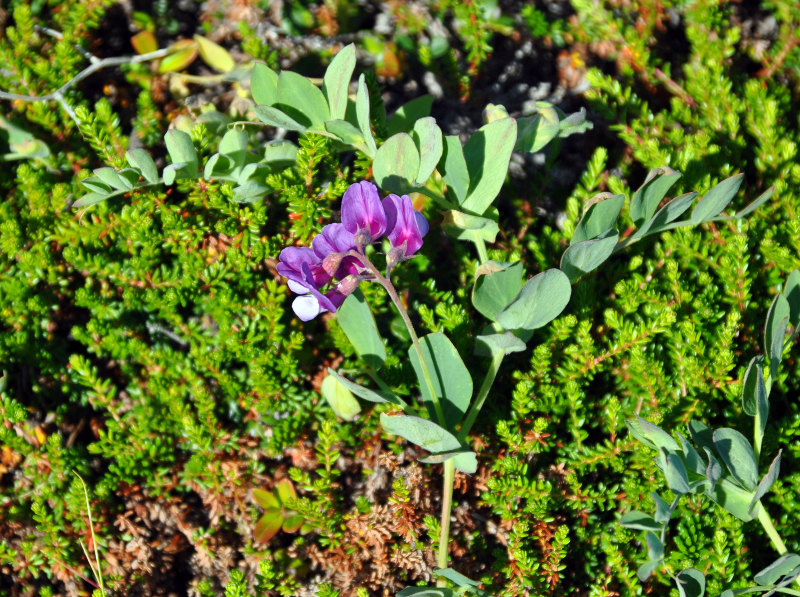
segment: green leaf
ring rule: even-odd
[[[636,415],[635,418],[626,420],[626,424],[630,432],[636,439],[650,448],[656,450],[665,449],[671,452],[676,452],[680,449],[678,444],[671,435],[657,426],[642,418]]]
[[[322,92],[326,99],[328,104],[331,118],[337,120],[343,120],[347,109],[349,84],[356,64],[356,57],[355,46],[351,43],[340,50],[333,59],[326,70],[323,80]]]
[[[485,125],[473,134],[467,142],[463,150],[469,174],[470,187],[466,198],[461,205],[462,209],[477,215],[483,215],[499,193],[506,176],[517,133],[516,122],[513,118],[505,118]]]
[[[768,312],[764,335],[765,339],[765,352],[769,359],[770,369],[770,384],[774,380],[777,375],[782,357],[784,345],[784,338],[788,325],[791,312],[790,306],[787,299],[783,294],[779,294],[774,299]]]
[[[659,559],[654,561],[648,561],[642,564],[637,570],[637,576],[642,582],[646,581],[661,564],[661,560]]]
[[[443,147],[442,134],[440,129],[437,125],[435,119],[431,117],[426,117],[417,121],[414,125],[411,135],[417,146],[420,160],[419,169],[413,181],[418,185],[424,185],[435,169],[443,153]]]
[[[427,457],[420,459],[420,462],[431,464],[440,464],[448,460],[453,459],[455,468],[460,471],[469,474],[475,473],[477,469],[477,460],[476,455],[472,450],[466,449],[442,453],[432,454]]]
[[[448,234],[459,240],[472,241],[482,240],[490,243],[494,241],[499,231],[499,229],[496,219],[495,208],[490,208],[485,215],[489,215],[493,217],[476,216],[455,210],[448,210],[444,212],[442,224]]]
[[[203,178],[209,179],[228,176],[234,168],[234,161],[231,159],[218,153],[211,156],[206,163],[204,169]]]
[[[92,176],[81,180],[81,184],[90,191],[103,195],[108,195],[113,192],[113,188],[95,176]]]
[[[634,194],[631,200],[630,213],[635,224],[639,227],[652,218],[656,211],[659,204],[671,186],[680,178],[681,174],[667,167],[663,167],[649,172],[644,183]]]
[[[146,150],[139,148],[126,151],[126,159],[131,166],[138,169],[145,180],[150,183],[157,183],[159,180],[158,172],[154,161]]]
[[[247,133],[243,130],[239,129],[229,129],[223,136],[219,145],[219,153],[230,157],[234,162],[237,167],[242,167],[245,163],[249,138]]]
[[[652,531],[648,531],[645,537],[648,550],[648,559],[652,561],[657,561],[663,559],[664,553],[664,546],[660,539]]]
[[[625,195],[613,195],[609,193],[600,193],[592,198],[585,208],[585,213],[577,225],[570,242],[572,244],[600,237],[615,227],[616,222],[624,203]]]
[[[702,572],[694,568],[688,568],[679,572],[675,578],[676,583],[681,597],[704,597],[705,591],[706,579]]]
[[[747,490],[753,491],[758,483],[757,466],[753,450],[749,442],[739,431],[729,428],[723,428],[713,431],[714,446],[734,478]]]
[[[705,469],[705,464],[697,451],[685,437],[677,431],[676,433],[680,443],[681,449],[684,455],[684,460],[687,466],[691,470],[703,476]]]
[[[761,480],[757,488],[749,505],[748,512],[752,514],[758,514],[755,510],[756,506],[761,498],[766,495],[771,487],[778,478],[780,471],[780,466],[782,450],[779,450],[778,454],[773,460],[767,472]]]
[[[538,101],[536,105],[538,114],[518,119],[519,133],[514,149],[525,152],[536,153],[542,149],[559,134],[560,126],[558,113],[552,105],[546,102]]]
[[[271,69],[263,63],[256,63],[253,69],[251,79],[251,91],[254,101],[258,105],[270,106],[277,102],[277,97],[278,75]]]
[[[608,259],[613,252],[619,238],[618,230],[612,229],[600,237],[571,244],[565,251],[560,262],[560,268],[567,276],[570,282],[574,282],[583,275],[594,270]]]
[[[674,493],[683,495],[690,492],[690,487],[686,467],[682,459],[676,454],[667,452],[663,447],[660,452],[665,477],[668,486]]]
[[[492,321],[496,320],[498,314],[509,305],[519,292],[523,284],[523,267],[520,261],[512,263],[502,263],[490,260],[480,265],[475,272],[475,281],[472,292],[472,303],[479,312]]]
[[[761,586],[770,586],[778,584],[782,580],[786,581],[789,577],[793,577],[800,573],[800,555],[792,553],[787,553],[778,558],[774,562],[757,573],[753,579]]]
[[[382,367],[386,359],[386,353],[384,344],[378,332],[374,318],[362,292],[357,288],[344,302],[335,314],[337,320],[359,356],[365,363],[376,370]]]
[[[298,149],[296,145],[289,141],[283,140],[274,140],[265,144],[264,155],[263,161],[274,168],[281,167],[287,167],[293,165],[296,160],[296,156]]]
[[[372,132],[370,120],[370,106],[368,89],[366,84],[365,77],[362,73],[359,77],[356,99],[356,113],[357,121],[368,150],[367,155],[372,158],[376,158],[377,149]]]
[[[283,505],[285,505],[291,501],[297,499],[297,495],[293,483],[288,479],[285,478],[280,480],[275,484],[275,488],[278,498]]]
[[[654,217],[643,225],[633,236],[634,239],[649,234],[656,234],[677,226],[690,224],[690,222],[681,222],[670,226],[670,224],[688,210],[694,200],[698,194],[697,192],[690,192],[674,198],[658,211]]]
[[[297,513],[296,513],[286,515],[282,528],[283,531],[289,533],[294,533],[303,526],[304,520],[303,516]]]
[[[627,528],[656,532],[660,532],[663,526],[664,525],[658,523],[650,516],[642,512],[634,510],[623,515],[619,520],[619,524]]]
[[[180,169],[189,177],[197,177],[198,173],[198,155],[191,139],[190,135],[177,129],[172,129],[167,132],[165,136],[166,146],[171,159],[176,168],[180,163],[185,165]]]
[[[94,175],[103,182],[116,190],[123,191],[131,190],[133,186],[128,180],[120,176],[118,172],[114,168],[108,167],[101,167],[103,168],[98,168],[93,171]]]
[[[254,500],[263,508],[267,510],[280,510],[281,506],[280,502],[274,493],[261,489],[253,489],[252,492]]]
[[[323,379],[320,389],[321,393],[337,416],[346,421],[351,421],[355,419],[361,411],[360,405],[348,387],[340,382],[335,375],[328,375]]]
[[[277,91],[277,106],[295,121],[310,128],[324,129],[324,122],[331,118],[327,102],[322,92],[307,78],[291,71],[282,71],[278,78]]]
[[[519,352],[524,351],[526,347],[525,343],[511,332],[506,332],[502,334],[497,334],[481,335],[476,337],[476,355],[492,357],[496,354]]]
[[[355,383],[341,375],[333,369],[328,368],[329,375],[336,377],[340,383],[350,390],[354,394],[359,397],[370,402],[379,403],[390,403],[401,407],[405,407],[405,403],[398,397],[388,392],[384,391],[372,390]]]
[[[381,413],[381,425],[388,433],[400,436],[412,443],[434,453],[448,452],[458,450],[463,447],[456,436],[432,421],[418,417],[400,414],[390,415],[386,413]]]
[[[568,303],[571,295],[571,285],[566,275],[560,269],[550,269],[535,276],[527,281],[518,294],[507,307],[498,314],[497,321],[502,327],[508,330],[522,329],[527,330],[533,330],[545,325],[557,317],[564,309]]]
[[[668,522],[671,518],[671,512],[669,504],[656,492],[652,492],[651,496],[655,504],[656,510],[654,518],[656,522],[664,524]]]
[[[234,60],[228,51],[221,46],[201,35],[195,34],[192,39],[197,42],[199,54],[205,63],[219,72],[226,73],[232,71],[236,65]]]
[[[706,476],[710,484],[710,488],[713,489],[716,484],[722,477],[723,470],[721,465],[714,456],[712,451],[706,447],[704,450],[708,460],[708,464],[703,474]]]
[[[714,451],[713,435],[713,430],[700,421],[696,420],[691,420],[688,424],[689,433],[694,443],[699,447],[707,451],[712,452]]]
[[[691,215],[691,220],[693,224],[698,224],[702,222],[710,220],[720,214],[728,205],[740,187],[743,179],[744,174],[740,173],[724,180],[711,189],[703,198],[699,200]]]
[[[469,187],[470,180],[463,149],[460,141],[457,136],[444,136],[443,154],[438,167],[440,173],[449,190],[452,190],[458,204],[462,204],[466,198]]]
[[[420,167],[420,157],[415,144],[411,136],[405,133],[399,133],[386,140],[377,151],[373,165],[373,173],[376,183],[383,189],[401,195],[412,191],[414,187],[414,182]]]
[[[84,195],[74,202],[71,207],[76,208],[80,207],[84,207],[98,203],[107,199],[111,196],[107,193],[90,192]]]
[[[740,211],[735,214],[733,218],[743,218],[752,213],[768,201],[772,196],[776,190],[774,186],[771,186],[752,202]]]
[[[256,541],[263,542],[267,542],[275,536],[282,526],[284,519],[282,511],[266,511],[259,520],[256,526],[254,535]]]
[[[432,380],[434,393],[438,398],[444,414],[446,425],[451,428],[457,424],[466,412],[473,392],[473,384],[469,373],[454,345],[442,332],[436,332],[420,338],[421,351]],[[415,348],[411,346],[408,352],[410,360],[420,384],[421,394],[431,416],[435,418],[436,412],[433,403],[434,398],[431,394],[423,374],[420,360]]]
[[[559,130],[558,137],[563,138],[580,133],[593,129],[593,123],[586,119],[587,113],[585,108],[581,107],[579,111],[562,118],[559,123]]]
[[[362,152],[367,153],[367,147],[363,136],[360,130],[348,121],[342,120],[330,120],[325,123],[325,129],[330,133],[335,135],[345,143],[361,150]]]
[[[796,327],[800,321],[800,270],[795,269],[791,272],[786,281],[782,293],[786,298],[790,308],[789,323]]]
[[[477,581],[472,580],[451,568],[440,569],[442,568],[436,568],[433,572],[434,576],[439,576],[449,580],[459,587],[477,587],[480,583]]]
[[[769,407],[767,390],[759,357],[754,357],[751,361],[745,374],[742,395],[743,410],[747,415],[752,416],[758,414],[761,427],[759,431],[763,435],[765,429],[768,416]]]
[[[387,122],[387,132],[389,136],[402,132],[411,132],[415,123],[419,120],[430,115],[433,101],[433,97],[429,95],[425,95],[410,101],[402,106],[391,116]]]

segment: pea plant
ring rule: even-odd
[[[647,559],[638,569],[638,576],[643,580],[650,577],[656,569],[662,568],[676,584],[682,597],[701,597],[705,594],[706,578],[698,568],[687,568],[675,573],[668,565],[665,549],[670,522],[677,517],[676,513],[681,500],[692,495],[704,496],[743,522],[758,520],[779,556],[775,561],[754,575],[755,586],[725,590],[720,597],[752,593],[772,594],[778,592],[797,595],[799,590],[789,588],[800,576],[800,555],[789,552],[761,500],[779,478],[782,449],[775,455],[764,474],[759,478],[759,467],[770,407],[769,394],[778,375],[784,350],[789,346],[800,328],[800,270],[794,270],[785,281],[782,292],[775,297],[768,312],[764,332],[764,354],[751,359],[745,374],[741,397],[744,414],[753,417],[753,443],[738,430],[731,428],[712,429],[700,421],[693,420],[688,423],[688,438],[677,432],[678,441],[668,432],[639,417],[629,420],[628,427],[635,438],[658,453],[655,461],[674,497],[670,503],[655,491],[652,495],[656,510],[652,516],[640,511],[630,511],[620,519],[620,524],[628,528],[646,531]],[[787,337],[786,331],[793,326],[794,332]]]
[[[554,139],[591,128],[583,112],[566,116],[547,103],[538,103],[536,113],[512,119],[502,106],[487,105],[486,123],[463,144],[457,136],[444,134],[430,113],[431,98],[420,98],[402,106],[388,121],[377,123],[365,75],[360,76],[351,97],[350,83],[357,62],[353,45],[344,48],[332,59],[320,86],[291,70],[277,73],[259,62],[251,67],[252,112],[259,122],[227,122],[216,153],[202,165],[190,133],[173,128],[164,137],[171,162],[160,174],[149,154],[138,148],[127,153],[128,168],[100,168],[82,182],[88,192],[73,204],[80,208],[151,185],[171,185],[178,179],[218,179],[234,183],[232,201],[257,202],[269,191],[268,176],[292,164],[298,147],[283,138],[254,151],[246,128],[255,124],[332,138],[341,152],[354,152],[371,165],[372,181],[359,181],[348,188],[341,200],[341,222],[328,222],[308,246],[288,246],[281,251],[277,268],[294,294],[293,312],[305,322],[326,311],[334,314],[376,387],[363,386],[330,369],[321,389],[337,413],[350,420],[360,409],[357,399],[396,407],[380,415],[384,430],[428,451],[422,462],[444,467],[436,588],[408,587],[399,596],[481,594],[476,583],[449,567],[448,551],[455,470],[468,474],[476,472],[479,455],[470,448],[469,436],[507,355],[526,350],[536,331],[556,319],[569,304],[573,284],[618,253],[647,236],[678,228],[745,217],[771,198],[771,188],[738,213],[724,213],[742,183],[742,173],[724,179],[702,196],[695,191],[666,199],[681,173],[664,166],[649,173],[643,185],[630,196],[624,227],[619,224],[627,196],[602,192],[587,203],[558,265],[530,277],[521,261],[501,262],[490,259],[487,248],[501,231],[495,202],[504,183],[513,151],[538,152]],[[483,332],[475,338],[474,351],[486,363],[482,378],[477,384],[452,341],[441,330],[419,337],[391,277],[396,268],[424,249],[424,236],[444,233],[473,245],[477,257],[471,295],[472,307],[487,321]],[[387,354],[370,308],[358,287],[363,282],[381,285],[405,324],[411,344],[408,353],[420,399],[416,402],[401,399],[380,376]],[[441,230],[431,229],[426,217],[413,207],[410,193],[426,195],[443,216]],[[382,259],[375,243],[385,236],[390,248]]]

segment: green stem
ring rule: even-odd
[[[488,262],[489,258],[485,243],[482,239],[478,239],[473,241],[476,247],[479,257],[480,263],[482,264]]]
[[[460,431],[459,437],[463,442],[475,421],[484,403],[493,384],[505,355],[505,351],[500,351],[493,355],[489,368],[485,376],[475,400],[472,404]]]
[[[450,522],[452,507],[452,498],[454,486],[455,463],[453,458],[444,462],[443,494],[442,501],[442,509],[440,523],[440,534],[438,550],[438,567],[445,570],[448,566],[448,552],[449,542]],[[440,578],[437,582],[437,586],[444,586],[444,579]]]
[[[788,551],[782,539],[778,533],[773,523],[771,518],[759,500],[757,517],[779,555],[785,555]]]
[[[422,351],[420,343],[407,311],[403,305],[397,292],[392,283],[387,277],[383,276],[371,261],[364,255],[352,249],[346,254],[357,258],[371,273],[377,282],[381,284],[387,292],[406,326],[419,359],[424,380],[432,400],[437,417],[441,426],[445,427],[446,423],[443,411]]]

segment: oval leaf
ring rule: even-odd
[[[594,270],[608,259],[613,252],[619,238],[617,230],[609,230],[604,237],[579,242],[571,245],[565,250],[560,263],[560,268],[568,277],[570,282],[574,282],[583,275]]]
[[[624,195],[612,195],[608,193],[601,193],[589,200],[585,213],[577,225],[570,242],[571,244],[596,238],[607,233],[610,229],[614,228],[625,199]]]
[[[418,148],[420,160],[419,169],[414,179],[416,185],[424,185],[435,169],[443,153],[443,147],[442,134],[440,129],[437,125],[435,119],[431,117],[426,117],[417,121],[414,125],[412,136]]]
[[[640,227],[653,217],[659,204],[671,186],[681,177],[680,173],[668,167],[663,167],[649,172],[644,183],[634,194],[631,200],[630,213],[635,224]]]
[[[259,520],[256,526],[254,535],[256,541],[263,542],[268,542],[280,529],[283,523],[284,519],[283,513],[279,511],[275,512],[265,512]]]
[[[497,321],[502,327],[508,330],[524,329],[533,330],[545,325],[557,317],[564,309],[569,301],[571,293],[571,286],[568,278],[560,269],[550,269],[535,276],[527,281],[513,301],[497,315]]]
[[[158,172],[154,161],[147,151],[141,148],[137,148],[126,152],[126,159],[131,166],[138,169],[145,180],[150,183],[157,183],[159,179]]]
[[[470,181],[468,195],[461,205],[463,209],[476,215],[483,215],[499,193],[506,176],[511,155],[516,139],[517,130],[516,121],[512,118],[505,118],[483,126],[470,137],[463,149]]]
[[[310,128],[324,129],[324,122],[330,119],[330,114],[327,102],[322,92],[307,78],[291,71],[284,71],[278,76],[277,93],[277,105],[295,121]]]
[[[227,50],[218,44],[201,35],[196,34],[192,37],[198,43],[198,50],[201,57],[206,64],[219,72],[226,73],[234,69],[235,65],[235,61]]]
[[[432,421],[418,417],[400,414],[392,415],[381,413],[381,423],[386,432],[402,437],[412,443],[434,453],[449,452],[459,450],[462,446],[456,436]]]
[[[771,564],[757,573],[753,579],[761,586],[773,586],[786,577],[796,576],[800,571],[800,555],[792,553],[787,553],[780,557]]]
[[[455,347],[443,333],[435,332],[420,339],[422,354],[432,379],[433,389],[441,405],[446,424],[451,428],[457,424],[466,412],[472,395],[473,385],[471,377]],[[419,381],[422,397],[432,418],[436,416],[433,399],[423,373],[417,350],[412,346],[408,352],[410,360]]]
[[[744,174],[739,173],[724,180],[718,184],[713,188],[698,202],[691,215],[691,220],[693,224],[698,224],[704,221],[707,221],[717,216],[726,208],[741,185]]]
[[[734,478],[746,489],[751,491],[755,490],[758,481],[757,466],[753,450],[748,440],[739,431],[729,428],[722,428],[713,431],[713,442],[717,451]]]
[[[620,517],[619,524],[627,528],[656,532],[660,532],[663,525],[659,524],[650,516],[642,512],[633,510]]]
[[[383,189],[399,194],[409,193],[414,187],[414,182],[420,167],[420,157],[415,144],[411,136],[405,133],[398,133],[388,139],[377,151],[373,165],[373,173],[376,183]]]
[[[523,270],[521,262],[503,263],[490,260],[480,265],[477,269],[475,275],[475,281],[472,292],[472,303],[479,312],[489,319],[494,321],[499,313],[510,303],[519,292],[522,286]]]
[[[270,106],[274,104],[277,100],[277,91],[278,75],[271,69],[263,63],[255,63],[251,77],[251,93],[256,104]]]
[[[705,591],[706,579],[702,572],[693,568],[687,568],[678,573],[675,579],[681,597],[704,597]]]
[[[373,315],[360,289],[356,289],[344,302],[336,313],[336,319],[361,359],[368,365],[376,370],[382,367],[386,359],[386,350],[378,331]]]
[[[336,415],[346,421],[353,421],[361,411],[360,405],[350,390],[333,375],[329,375],[324,378],[320,387],[320,391]]]
[[[340,50],[333,59],[326,70],[323,80],[322,92],[328,103],[331,118],[337,120],[344,120],[348,101],[348,88],[356,63],[355,45],[351,43]]]

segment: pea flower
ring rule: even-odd
[[[345,253],[355,248],[354,235],[345,228],[343,224],[329,224],[324,227],[319,235],[312,240],[312,250],[322,261],[322,266],[326,273],[340,279],[350,274],[358,274],[357,260],[353,257],[346,257]]]
[[[333,277],[323,269],[323,261],[312,249],[305,247],[287,247],[281,251],[277,268],[278,273],[287,278],[290,290],[299,295],[292,303],[292,307],[296,315],[303,321],[308,321],[323,312],[328,311],[335,312],[347,297],[335,287],[323,294],[322,290],[329,286]]]
[[[386,222],[387,236],[392,247],[387,257],[387,268],[391,269],[395,265],[417,252],[421,247],[423,243],[422,239],[428,231],[429,226],[424,216],[413,208],[412,201],[408,195],[398,196],[394,194],[390,194],[383,200],[382,205],[386,215]]]
[[[386,216],[375,185],[366,181],[351,185],[345,193],[342,200],[341,209],[342,224],[346,230],[354,235],[354,242],[359,251],[382,236],[386,228]]]

